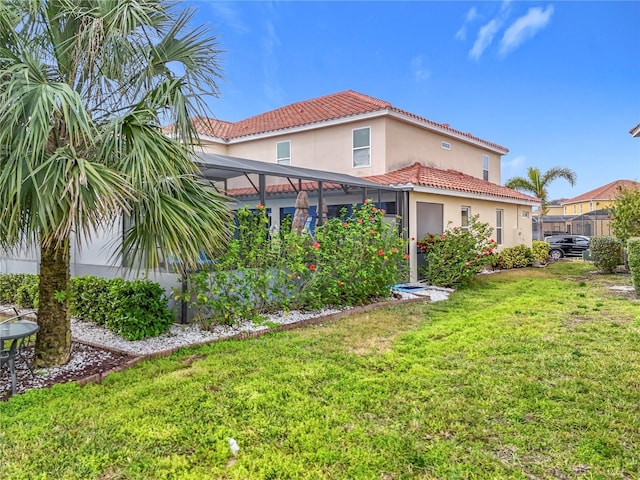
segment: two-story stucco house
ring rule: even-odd
[[[539,203],[537,199],[501,186],[501,157],[509,152],[505,147],[453,128],[447,124],[437,123],[394,106],[388,102],[349,90],[313,99],[301,101],[233,123],[207,118],[193,119],[202,143],[203,160],[210,154],[256,160],[267,163],[309,168],[351,175],[387,186],[397,187],[404,195],[399,202],[393,192],[383,191],[372,198],[383,203],[389,213],[402,215],[409,238],[417,239],[428,233],[441,233],[447,225],[462,226],[475,214],[494,228],[496,240],[502,246],[532,243],[531,208]],[[272,213],[272,222],[277,225],[282,215],[290,212],[297,190],[294,183],[282,178],[270,178],[266,183],[266,203]],[[242,202],[258,198],[254,182],[248,176],[227,180],[221,188]],[[324,186],[322,194],[330,213],[355,200],[335,186]],[[414,240],[410,246],[412,273],[416,274],[416,246]],[[306,183],[310,199],[317,199],[317,183]]]

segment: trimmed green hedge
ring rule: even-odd
[[[39,286],[39,276],[35,274],[0,274],[0,303],[5,304],[9,304],[19,306],[25,308],[37,308],[39,300],[38,292]]]
[[[524,268],[533,264],[534,256],[531,248],[523,244],[503,249],[498,255],[497,266],[501,269]]]
[[[118,278],[109,280],[97,276],[72,277],[68,294],[71,314],[77,318],[104,326],[127,339],[136,340],[157,336],[167,331],[175,319],[168,306],[164,291],[159,284],[148,280],[137,280],[129,281]],[[31,274],[0,274],[0,302],[28,308],[37,308],[38,296],[39,276]]]
[[[609,274],[614,273],[616,267],[624,262],[622,256],[623,246],[621,241],[613,237],[591,237],[590,243],[591,259],[596,267],[603,273]]]
[[[534,260],[538,260],[541,265],[546,264],[548,259],[549,255],[550,246],[548,242],[539,240],[533,240],[532,245],[532,254]]]
[[[640,295],[640,238],[634,237],[627,240],[628,262],[630,269],[634,287],[637,295]]]

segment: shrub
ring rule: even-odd
[[[420,268],[420,273],[427,282],[432,285],[451,287],[466,284],[486,266],[494,263],[492,259],[496,242],[490,238],[492,230],[488,224],[478,222],[478,214],[470,218],[469,228],[449,227],[441,234],[430,234],[417,241],[418,249],[425,254],[425,265]]]
[[[109,280],[109,295],[113,309],[108,314],[106,320],[106,327],[129,340],[137,340],[157,336],[167,331],[175,319],[167,307],[167,301],[164,295],[164,291],[159,284],[148,280],[139,280],[129,281],[118,278]]]
[[[627,241],[628,261],[629,267],[630,269],[634,287],[637,295],[640,295],[640,238],[636,237],[632,237]]]
[[[39,275],[33,274],[24,274],[21,284],[18,286],[14,300],[14,303],[19,306],[29,308],[38,308],[39,302]]]
[[[502,269],[523,268],[529,266],[533,263],[534,257],[532,249],[525,245],[521,244],[503,249],[498,255],[498,267]]]
[[[613,273],[616,267],[623,262],[622,254],[623,246],[620,240],[612,237],[592,237],[590,241],[591,258],[595,266],[603,273]]]
[[[39,276],[35,274],[0,274],[0,303],[9,304],[29,308],[37,308],[38,302]]]
[[[632,237],[638,237],[640,234],[640,190],[636,189],[626,189],[624,188],[619,190],[615,200],[615,207],[610,209],[611,221],[611,227],[614,235],[623,242]]]
[[[190,306],[196,308],[198,321],[206,328],[216,323],[230,324],[239,319],[253,320],[270,311],[281,309],[316,309],[326,306],[337,306],[363,304],[375,299],[389,296],[391,286],[405,278],[407,266],[405,255],[406,246],[394,225],[386,222],[383,211],[367,200],[361,207],[354,205],[351,216],[347,217],[346,210],[341,212],[342,218],[329,219],[323,226],[316,227],[314,236],[307,234],[299,235],[291,231],[287,222],[277,235],[269,236],[267,211],[260,205],[254,210],[240,209],[237,216],[239,236],[229,243],[225,255],[211,264],[207,270],[190,274],[187,278],[187,293],[174,292],[174,299],[189,302]]]
[[[76,317],[102,326],[106,326],[108,317],[113,310],[109,293],[109,280],[101,277],[87,276],[82,277],[75,277],[71,279],[71,295],[70,310],[72,315]]]
[[[549,256],[549,251],[550,247],[549,242],[537,240],[532,241],[532,251],[533,259],[536,260],[541,264],[546,264]]]

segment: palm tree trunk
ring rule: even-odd
[[[56,292],[62,292],[67,290],[69,284],[70,274],[69,264],[70,254],[69,241],[64,242],[64,247],[46,246],[41,240],[40,280],[39,293],[38,322],[40,329],[36,337],[35,352],[35,367],[50,367],[62,365],[69,361],[71,349],[70,314],[68,306],[68,300],[61,302],[56,299]]]
[[[544,238],[544,215],[541,210],[539,217],[538,228],[538,240],[543,242]]]

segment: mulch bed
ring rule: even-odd
[[[36,388],[47,388],[59,383],[74,381],[86,383],[87,379],[100,378],[104,375],[113,371],[123,369],[138,358],[128,354],[87,345],[82,343],[73,342],[70,363],[60,368],[34,370],[33,376],[20,357],[16,359],[17,394]],[[3,365],[0,371],[0,401],[6,401],[11,395],[11,379],[8,365]],[[33,347],[29,347],[24,352],[28,361],[32,362],[33,352]]]

